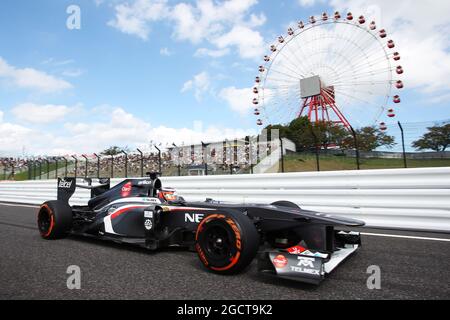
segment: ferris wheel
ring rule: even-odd
[[[389,38],[386,30],[378,27],[375,21],[367,21],[364,16],[354,17],[351,12],[344,16],[337,12],[332,17],[325,13],[318,17],[311,16],[307,22],[299,21],[296,27],[290,27],[285,36],[279,36],[275,43],[270,46],[270,53],[264,57],[264,63],[259,66],[259,74],[255,80],[253,105],[255,106],[254,113],[257,117],[257,125],[286,124],[298,117],[307,116],[312,123],[323,122],[340,124],[349,129],[355,125],[378,125],[381,131],[387,130],[386,119],[396,117],[394,105],[402,102],[398,91],[404,87],[403,81],[399,78],[404,72],[403,67],[399,65],[400,55],[395,49],[395,42]]]

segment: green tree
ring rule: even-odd
[[[364,127],[360,129],[356,130],[356,135],[358,143],[359,150],[369,152],[374,150],[380,147],[386,147],[390,149],[396,145],[394,137],[387,134],[374,126],[370,126],[368,127]],[[343,144],[343,148],[354,148],[354,140],[353,136],[348,136],[350,137],[345,138]]]
[[[112,146],[108,148],[101,152],[102,155],[109,156],[114,156],[120,154],[123,149],[117,146]]]
[[[439,152],[447,151],[446,150],[450,144],[450,123],[442,126],[436,126],[427,128],[428,132],[420,139],[413,142],[412,146],[417,150],[433,150]]]
[[[327,150],[331,147],[336,146],[340,147],[345,143],[346,139],[350,137],[350,132],[346,128],[341,125],[329,122],[321,122],[313,124],[313,130],[315,134],[317,141],[318,145],[322,147],[323,149]]]
[[[294,142],[298,151],[307,151],[316,148],[316,144],[322,148],[327,149],[333,146],[342,146],[350,134],[349,131],[342,126],[337,124],[327,122],[311,123],[306,115],[305,117],[296,118],[287,125],[271,125],[265,128],[268,130],[270,140],[270,130],[278,129],[281,138],[287,138]]]
[[[270,125],[266,127],[265,130],[267,130],[267,139],[270,140],[271,140],[273,130],[279,130],[279,138],[288,138],[290,134],[289,127],[281,125]]]
[[[287,138],[294,142],[298,151],[303,151],[312,149],[315,145],[315,141],[311,131],[312,129],[312,125],[308,118],[309,117],[301,117],[293,120],[288,126],[288,134]]]

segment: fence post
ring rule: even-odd
[[[178,153],[178,176],[181,176],[181,171],[180,156],[180,150],[176,144],[174,143],[171,144],[177,149]]]
[[[77,157],[72,155],[72,157],[75,161],[75,175],[74,173],[75,180],[77,177],[77,173],[78,159],[76,158]]]
[[[43,161],[39,160],[39,180],[43,179],[42,178],[42,162]]]
[[[360,170],[360,159],[359,146],[356,132],[355,131],[351,125],[350,128],[354,139],[354,143],[356,152],[356,158],[357,170]]]
[[[55,179],[59,178],[58,177],[58,158],[56,157],[53,158],[55,161],[56,168],[55,173]]]
[[[251,174],[254,174],[254,169],[253,171],[254,166],[253,161],[253,153],[252,142],[249,136],[249,156],[250,170]]]
[[[28,162],[28,180],[32,180],[32,166],[31,162]]]
[[[47,176],[47,180],[51,179],[50,178],[50,163],[48,159],[45,159],[46,163]]]
[[[124,151],[122,149],[121,153],[125,155],[125,178],[128,178],[128,154]]]
[[[318,141],[316,134],[315,135],[313,127],[314,126],[310,125],[311,134],[312,134],[314,141],[315,148],[316,162],[317,171],[320,172],[320,162],[319,151],[320,153]]]
[[[114,178],[114,157],[115,156],[111,155],[111,178]]]
[[[69,176],[68,175],[68,161],[66,157],[63,157],[63,158],[65,162],[65,177]]]
[[[207,157],[206,148],[207,148],[209,144],[205,144],[202,140],[201,142],[202,146],[202,158],[204,166],[205,174],[207,177],[208,173],[208,168]]]
[[[285,173],[284,158],[284,153],[283,138],[280,138],[281,155],[281,169],[282,173]]]
[[[143,157],[143,153],[138,147],[137,150],[140,154],[140,176],[143,177],[144,177],[143,161],[144,160]]]
[[[159,169],[159,173],[162,174],[162,161],[161,150],[155,145],[153,146],[157,149],[158,153],[158,157]]]
[[[88,159],[86,155],[84,153],[82,156],[85,160],[85,178],[89,177],[88,176]]]
[[[36,160],[33,159],[33,180],[36,180]]]
[[[95,152],[94,155],[97,159],[97,178],[100,179],[100,158]]]
[[[404,131],[401,123],[398,120],[398,125],[400,129],[401,133],[402,141],[403,157],[404,163],[404,168],[408,168],[407,165],[406,152],[405,148],[405,144]]]

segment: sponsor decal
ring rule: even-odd
[[[144,211],[144,217],[147,218],[153,218],[153,212],[151,211]]]
[[[151,219],[146,219],[144,223],[145,229],[147,230],[151,230],[153,226]]]
[[[122,188],[121,191],[121,196],[123,197],[127,197],[131,194],[132,186],[131,182],[126,183]]]
[[[323,254],[318,252],[314,252],[307,249],[303,247],[298,245],[287,249],[288,252],[293,255],[299,255],[313,257],[321,258],[326,259],[328,256],[328,254]]]
[[[204,216],[204,214],[194,214],[186,213],[185,216],[185,222],[198,223],[199,223],[203,220]]]
[[[312,269],[301,267],[291,266],[291,270],[294,272],[303,273],[311,274],[312,275],[316,275],[320,276],[320,271],[318,270]]]
[[[315,258],[298,257],[298,261],[299,260],[297,265],[307,267],[314,268],[314,264]]]
[[[71,188],[73,181],[67,181],[63,179],[61,180],[60,181],[60,182],[58,186],[59,188],[63,188],[67,189]]]
[[[320,276],[320,270],[316,270],[318,269],[314,266],[314,262],[317,260],[314,258],[302,257],[298,257],[298,261],[297,266],[291,266],[291,271],[300,273],[304,273],[312,275],[316,275]]]
[[[288,263],[288,262],[287,258],[283,255],[278,255],[273,259],[273,263],[274,265],[277,269],[281,269],[285,267]]]
[[[152,181],[148,180],[142,180],[144,181],[140,181],[139,180],[138,185],[151,185],[152,183]]]
[[[328,256],[328,254],[323,254],[318,252],[314,252],[307,250],[305,251],[301,254],[305,256],[316,257],[326,259]]]
[[[158,204],[162,203],[161,202],[159,199],[155,198],[142,198],[142,201],[147,202]]]
[[[298,245],[299,246],[295,246],[287,249],[287,250],[290,254],[297,255],[301,254],[307,250],[307,249],[303,247]]]

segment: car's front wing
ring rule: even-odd
[[[314,284],[318,284],[329,274],[334,270],[345,260],[359,249],[361,245],[355,244],[347,244],[344,248],[339,248],[330,255],[321,253],[312,254],[292,253],[283,250],[271,250],[260,253],[258,257],[258,271],[262,273],[286,279]]]

